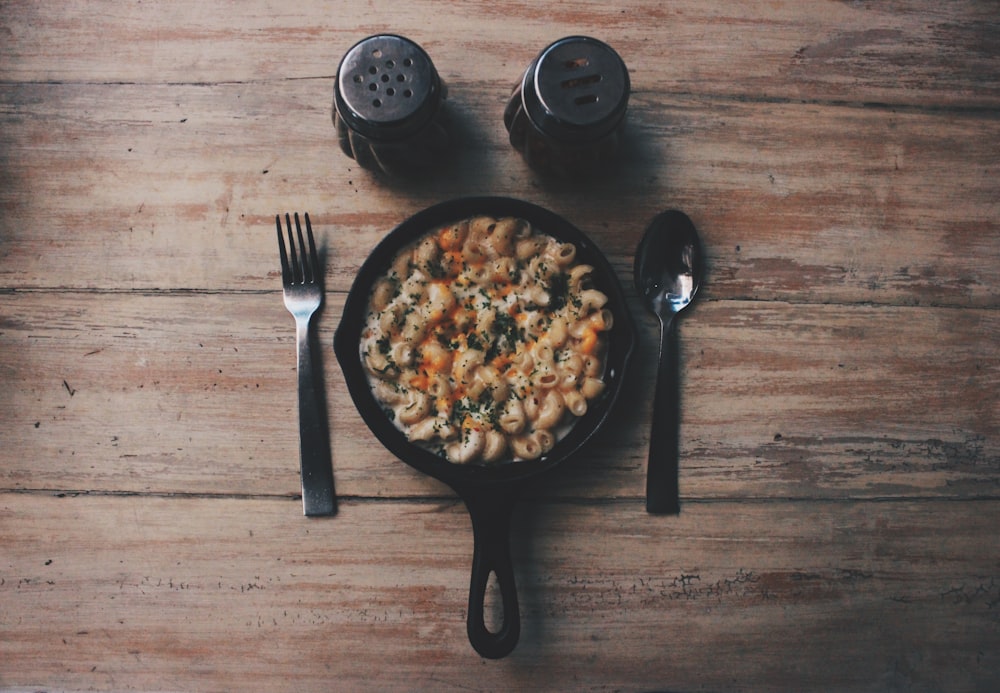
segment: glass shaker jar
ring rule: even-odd
[[[394,176],[407,176],[426,170],[440,161],[450,143],[441,115],[446,89],[427,53],[413,41],[398,35],[381,34],[368,37],[355,45],[344,55],[338,68],[334,90],[333,119],[342,151],[364,168]]]
[[[504,113],[504,122],[512,146],[520,152],[529,165],[538,171],[564,177],[576,177],[601,171],[618,155],[630,90],[628,70],[619,55],[608,45],[596,39],[583,36],[571,36],[559,40],[546,47],[529,65],[521,80],[514,88]]]

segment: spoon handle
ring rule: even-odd
[[[646,503],[647,512],[653,514],[679,514],[679,382],[679,362],[673,316],[661,319],[661,330],[660,343],[647,468]]]

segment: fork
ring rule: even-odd
[[[304,214],[308,247],[304,239],[298,213],[294,214],[295,232],[293,236],[291,217],[285,213],[288,248],[287,252],[283,235],[280,215],[276,215],[276,222],[281,264],[284,304],[293,316],[296,325],[298,392],[299,397],[298,408],[300,432],[300,459],[303,509],[306,516],[332,515],[336,513],[329,440],[325,423],[325,411],[314,376],[309,330],[311,318],[322,303],[322,290],[318,257],[308,214]]]

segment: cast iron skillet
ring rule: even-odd
[[[583,233],[558,215],[532,204],[510,198],[484,197],[458,199],[429,207],[403,222],[381,241],[361,267],[350,290],[334,340],[334,348],[352,398],[366,424],[387,449],[404,462],[450,486],[466,504],[475,534],[467,625],[469,640],[477,652],[487,658],[501,658],[512,652],[520,635],[520,619],[509,545],[509,526],[515,499],[527,482],[559,464],[581,448],[603,423],[617,398],[636,340],[636,330],[623,297],[622,287],[606,258]],[[454,464],[410,442],[385,415],[373,395],[361,361],[360,344],[370,293],[377,279],[386,271],[397,251],[429,230],[476,215],[513,216],[527,220],[538,230],[577,246],[577,261],[594,266],[593,284],[608,295],[614,321],[608,340],[604,392],[549,453],[537,460],[493,464],[488,466]],[[495,573],[503,604],[503,624],[497,632],[491,632],[484,623],[484,600],[489,574]]]

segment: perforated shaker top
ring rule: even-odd
[[[618,54],[607,44],[589,37],[574,36],[562,39],[548,46],[535,61],[533,68],[526,73],[522,87],[525,106],[531,119],[542,132],[559,139],[576,140],[595,139],[608,133],[618,125],[626,110],[630,89],[630,82],[627,68]]]
[[[404,138],[417,132],[432,118],[442,98],[440,78],[429,56],[419,45],[401,36],[387,34],[372,36],[358,43],[345,54],[338,69],[336,84],[336,105],[339,113],[349,126],[367,137],[383,140]]]

